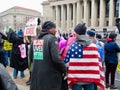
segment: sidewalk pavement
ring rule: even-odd
[[[7,69],[9,72],[11,76],[17,85],[19,90],[30,90],[29,86],[27,86],[25,82],[29,79],[29,71],[27,70],[25,70],[25,78],[21,79],[20,77],[20,73],[18,73],[18,78],[16,79],[13,78],[13,68],[10,68],[8,65]]]
[[[20,74],[18,74],[18,78],[16,79],[13,78],[13,69],[8,66],[7,69],[8,70],[12,78],[12,77],[16,84],[17,84],[19,90],[30,90],[30,87],[26,85],[26,83],[25,83],[29,79],[29,71],[28,70],[25,70],[25,78],[22,79],[19,77],[20,76]],[[116,89],[116,90],[120,90],[120,82],[116,81],[116,86],[119,87],[119,89]],[[99,87],[98,90],[102,90]],[[110,89],[106,89],[106,90],[110,90]],[[114,90],[115,90],[115,89]]]

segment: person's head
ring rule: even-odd
[[[66,36],[64,32],[62,35],[65,39]]]
[[[95,29],[93,28],[90,30],[95,31]]]
[[[57,31],[56,30],[56,24],[50,21],[46,21],[42,26],[42,32],[49,32],[55,35]]]
[[[19,29],[17,33],[17,34],[19,37],[23,37],[23,33],[22,29]]]
[[[99,34],[96,34],[96,38],[97,40],[101,40],[102,38],[103,37]]]
[[[70,36],[68,35],[70,34],[66,33],[66,37]]]
[[[65,40],[67,40],[67,38],[66,33],[63,33],[62,35]]]
[[[107,37],[108,39],[108,33],[105,33],[103,37],[106,39]]]
[[[95,36],[95,31],[93,30],[89,30],[88,29],[87,34],[89,37],[90,38],[94,38]]]
[[[79,24],[75,27],[74,32],[75,30],[75,36],[78,37],[80,35],[85,35],[86,33],[87,26],[86,28],[85,23],[81,24]]]
[[[110,33],[109,38],[111,38],[114,42],[116,40],[117,34],[113,33]]]

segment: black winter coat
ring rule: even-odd
[[[1,63],[0,65],[0,90],[18,90],[18,89],[15,83],[14,82],[5,68]]]
[[[0,34],[2,37],[0,39],[0,63],[1,63],[5,66],[6,66],[5,61],[4,51],[3,47],[4,43],[4,38],[6,41],[7,38],[1,31]]]
[[[23,71],[28,68],[28,57],[28,53],[27,55],[28,51],[27,53],[28,49],[27,44],[24,43],[23,37],[18,37],[16,33],[12,31],[8,33],[8,41],[12,43],[13,43],[12,52],[10,58],[10,66],[20,71]],[[26,55],[27,57],[25,58],[21,58],[20,54],[20,50],[18,46],[22,44],[25,44],[26,46]]]
[[[65,73],[66,73],[66,67],[60,56],[60,52],[59,54],[57,43],[57,39],[54,35],[50,34],[43,34],[41,31],[41,34],[38,39],[39,40],[44,40],[43,47],[43,59],[37,60],[34,59],[33,64],[32,78],[30,90],[61,90],[62,80],[62,74]],[[32,57],[34,53],[33,52],[34,45],[32,45],[31,48],[31,58],[34,58]]]

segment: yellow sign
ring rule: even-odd
[[[12,45],[14,45],[6,40],[4,40],[4,50],[12,50]]]
[[[119,59],[118,64],[117,70],[120,74],[120,61]]]

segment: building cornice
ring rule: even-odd
[[[61,1],[51,2],[50,5],[51,6],[61,5],[66,4],[75,3],[79,1],[77,0],[63,0]]]
[[[42,5],[49,5],[51,3],[48,1],[44,1],[43,0]]]

